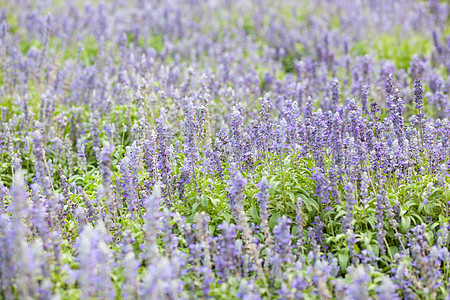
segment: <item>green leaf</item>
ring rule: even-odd
[[[306,207],[306,209],[310,212],[312,211],[312,207],[310,202],[308,201],[306,200],[308,199],[302,199],[304,200],[303,203]]]
[[[376,219],[373,217],[368,217],[367,219],[366,217],[366,221],[370,224],[372,228],[375,228],[375,223]]]
[[[232,218],[231,214],[227,211],[223,211],[222,213],[224,218],[229,225],[231,222],[231,218]]]
[[[421,202],[419,205],[418,209],[416,210],[419,212],[421,212],[423,209],[424,208],[424,204]]]
[[[208,205],[208,198],[207,196],[203,194],[200,199],[203,210],[207,211]]]
[[[367,246],[367,249],[373,253],[374,253],[375,256],[378,256],[379,254],[379,248],[377,244],[371,244]]]
[[[191,210],[191,214],[194,215],[197,210],[197,209],[200,204],[201,203],[198,202],[194,203],[194,204]]]
[[[338,261],[342,272],[345,273],[349,259],[348,254],[344,253],[341,250],[341,253],[338,253]]]
[[[335,221],[339,219],[346,214],[346,211],[344,210],[340,210],[337,215],[336,215],[334,219]]]
[[[429,231],[428,230],[425,234],[426,237],[429,244],[432,245],[434,244],[434,236],[433,232]]]
[[[216,208],[217,208],[218,204],[220,203],[220,199],[216,198],[211,198],[210,200],[213,207]]]
[[[249,211],[250,215],[252,218],[254,222],[259,224],[260,223],[260,219],[257,209],[255,207],[251,207]]]
[[[406,233],[410,227],[411,223],[411,220],[409,216],[403,216],[401,217],[401,221],[400,228],[402,233]]]
[[[389,249],[390,249],[390,253],[394,256],[395,254],[399,252],[398,249],[398,247],[396,246],[390,246]]]
[[[280,213],[276,212],[278,213],[275,213],[270,217],[269,222],[269,227],[272,229],[276,226],[277,222],[280,217]]]
[[[297,197],[293,194],[295,193],[290,192],[286,193],[288,194],[292,202],[296,203]]]
[[[317,211],[319,211],[319,206],[317,202],[313,199],[311,198],[307,198],[305,197],[303,202],[307,207],[307,208],[310,212],[314,210],[311,208],[313,208]]]
[[[215,235],[214,234],[216,228],[216,225],[214,224],[209,224],[209,230],[211,235]]]
[[[306,196],[310,195],[309,194],[308,192],[299,186],[294,187],[302,194]]]

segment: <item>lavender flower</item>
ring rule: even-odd
[[[346,292],[347,299],[369,299],[369,296],[367,284],[370,282],[370,278],[366,272],[365,268],[363,266],[359,266],[350,270],[350,275],[352,278],[352,284],[348,288]]]
[[[278,219],[278,224],[274,228],[273,233],[275,242],[275,246],[274,248],[275,254],[279,256],[282,262],[291,262],[292,258],[292,239],[293,237],[290,232],[290,224],[293,222],[285,216]]]
[[[369,86],[364,85],[361,89],[361,100],[362,110],[364,114],[368,114],[368,108],[367,101],[369,93]]]
[[[171,169],[170,162],[171,156],[168,144],[169,140],[169,128],[166,123],[166,119],[164,113],[163,112],[157,121],[157,132],[158,154],[158,169],[161,175],[162,181],[164,183],[168,196],[171,197],[171,189],[170,185],[171,175]]]
[[[448,4],[442,1],[356,1],[346,0],[308,1],[308,5],[282,0],[278,6],[256,1],[160,1],[87,1],[81,5],[55,5],[54,1],[9,1],[0,10],[0,115],[0,299],[50,299],[71,294],[81,298],[163,299],[230,298],[259,299],[344,298],[443,299],[450,293],[448,237],[450,146],[449,106],[450,72],[450,39],[446,34]],[[431,30],[432,43],[427,46],[424,28]],[[398,54],[411,56],[409,67],[405,62]],[[370,41],[376,31],[382,38]],[[376,60],[384,55],[394,60]],[[401,36],[393,31],[401,26]],[[391,45],[392,36],[400,38]]]
[[[330,88],[331,98],[331,107],[330,107],[332,111],[336,111],[337,107],[339,103],[340,87],[339,83],[337,79],[334,79],[332,83]]]
[[[268,222],[269,221],[268,200],[269,197],[268,190],[270,187],[265,176],[263,179],[259,182],[257,186],[259,190],[259,191],[256,195],[260,208],[260,212],[261,226],[263,232],[265,236],[265,240],[266,244],[270,245],[271,237],[271,235]]]
[[[233,216],[237,221],[238,219],[238,214],[240,209],[244,207],[242,205],[244,194],[243,196],[243,192],[247,182],[240,172],[238,172],[235,176],[233,180],[231,180],[228,190],[228,196],[230,208]]]
[[[245,279],[244,279],[240,281],[239,290],[236,295],[237,299],[248,300],[257,300],[262,299],[256,290],[256,287],[252,281],[249,282]]]
[[[381,282],[380,286],[377,289],[377,298],[381,300],[399,300],[401,299],[396,292],[397,289],[395,284],[388,278],[390,277],[384,277]]]
[[[303,225],[304,220],[303,219],[303,210],[302,212],[303,206],[303,199],[300,197],[297,198],[296,213],[296,217],[295,221],[297,228],[297,250],[300,251],[300,250],[304,244],[304,240]]]
[[[386,247],[384,241],[386,233],[385,229],[384,228],[384,216],[383,212],[385,195],[385,191],[381,190],[377,196],[376,194],[376,210],[377,222],[375,226],[377,230],[377,239],[381,255],[386,253]]]
[[[217,269],[217,274],[223,278],[227,279],[231,276],[240,276],[241,265],[242,245],[242,241],[236,239],[237,235],[236,226],[232,224],[221,223],[223,224],[218,225],[218,229],[221,230],[221,234],[216,238],[217,245],[217,249],[218,253],[215,257],[215,265]]]
[[[210,286],[214,280],[214,275],[211,269],[212,265],[211,258],[211,251],[210,247],[212,240],[209,230],[208,226],[209,218],[204,213],[196,215],[196,223],[198,230],[198,238],[203,254],[203,265],[199,271],[203,275],[202,290],[204,296],[208,296],[210,291]]]
[[[422,86],[421,79],[416,79],[414,82],[414,101],[416,104],[415,108],[419,110],[418,116],[419,120],[424,117],[424,116],[421,111],[421,109],[423,106],[423,92],[424,90]]]
[[[36,167],[35,165],[36,173],[36,180],[38,184],[40,184],[43,190],[44,194],[49,201],[52,197],[53,192],[52,189],[52,185],[51,180],[48,175],[50,175],[48,171],[48,167],[45,158],[45,153],[43,147],[43,136],[39,131],[35,131],[33,137],[34,149],[34,153],[36,157]]]
[[[77,242],[78,253],[77,258],[79,262],[79,269],[77,273],[78,282],[82,288],[82,298],[99,297],[114,297],[114,290],[110,275],[113,267],[112,254],[108,246],[109,239],[104,226],[101,222],[95,228],[88,226],[84,229]]]

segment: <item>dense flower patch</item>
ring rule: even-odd
[[[450,299],[449,207],[450,203],[450,40],[449,5],[444,1],[379,0],[375,1],[332,0],[160,1],[3,1],[0,11],[0,299],[262,299]]]

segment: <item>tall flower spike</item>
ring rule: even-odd
[[[129,244],[125,246],[125,254],[122,261],[122,265],[124,270],[124,282],[121,288],[121,293],[122,299],[127,299],[136,298],[139,294],[139,286],[140,282],[138,280],[138,273],[140,266],[140,262],[136,257],[132,246],[133,245]]]
[[[355,251],[356,237],[352,226],[354,205],[356,204],[356,200],[354,196],[355,189],[352,183],[347,182],[344,187],[345,192],[346,204],[346,214],[343,220],[343,232],[347,237],[347,244],[349,251],[350,257],[355,265],[358,260],[356,250]]]
[[[154,130],[153,129],[150,133],[150,134],[148,139],[143,141],[144,159],[145,165],[146,165],[149,177],[150,185],[153,185],[159,178],[158,170],[157,165],[158,161],[157,152],[157,138],[156,134]]]
[[[246,180],[238,170],[238,172],[233,180],[232,179],[231,187],[229,190],[229,195],[230,201],[232,200],[234,208],[234,214],[236,218],[238,224],[242,229],[242,237],[245,247],[246,253],[254,264],[256,265],[256,269],[258,276],[263,282],[266,288],[268,288],[266,278],[263,271],[262,262],[260,258],[260,252],[256,244],[255,244],[252,232],[248,223],[248,219],[246,213],[244,209],[243,201],[244,197],[243,195],[243,191],[246,185]]]
[[[217,227],[222,233],[216,237],[216,244],[217,252],[214,258],[215,264],[215,268],[218,275],[226,280],[231,276],[240,276],[241,266],[242,247],[242,243],[238,243],[236,239],[237,235],[236,225],[232,224],[228,224],[224,222]]]
[[[367,115],[368,113],[368,107],[367,103],[369,92],[369,86],[364,85],[361,89],[361,101],[362,109],[363,113]]]
[[[257,184],[259,191],[256,195],[256,198],[259,204],[260,210],[260,214],[261,228],[265,236],[265,243],[266,245],[270,245],[271,241],[271,235],[268,222],[269,218],[268,205],[268,200],[269,196],[268,191],[270,187],[267,181],[266,177],[263,177],[261,181]]]
[[[11,265],[8,265],[8,258],[4,263],[2,260],[2,265],[4,264],[10,268],[15,269],[15,275],[14,277],[16,288],[19,298],[31,298],[34,289],[33,278],[30,278],[31,273],[30,265],[31,261],[27,254],[29,245],[26,241],[26,236],[24,222],[26,216],[28,197],[26,192],[24,179],[22,171],[20,168],[16,168],[14,184],[10,191],[12,206],[12,227],[10,227],[14,248],[11,259]],[[4,232],[0,232],[4,235],[9,235],[8,231]],[[16,158],[16,164],[19,162]]]
[[[420,124],[422,124],[422,122],[421,121],[424,116],[423,112],[422,114],[423,102],[423,97],[424,89],[421,82],[421,78],[414,80],[414,102],[416,103],[415,108],[419,110],[419,112],[417,115]]]
[[[240,281],[238,293],[237,291],[236,296],[238,299],[253,300],[258,300],[262,299],[258,292],[257,291],[257,287],[254,282],[253,280],[241,279],[243,280]]]
[[[160,235],[160,229],[161,225],[159,220],[160,216],[159,208],[162,201],[161,188],[159,181],[153,188],[153,193],[146,200],[145,204],[146,208],[146,212],[144,216],[144,236],[145,242],[144,259],[146,259],[148,264],[150,264],[158,259],[160,256],[157,240]]]
[[[270,102],[270,96],[267,92],[264,96],[260,98],[261,106],[261,113],[260,111],[261,118],[261,122],[264,124],[269,122],[270,116],[271,105]]]
[[[313,110],[313,106],[312,99],[309,95],[306,100],[305,114],[305,118],[311,118],[312,116]]]
[[[393,283],[391,279],[388,277],[383,277],[383,278],[379,287],[377,289],[376,287],[377,295],[377,299],[382,300],[399,300],[401,299],[396,292],[397,287],[395,283]]]
[[[105,202],[107,207],[106,227],[110,228],[111,217],[115,214],[114,209],[116,209],[113,204],[114,197],[112,189],[112,173],[110,165],[111,163],[111,155],[114,149],[107,141],[104,145],[102,150],[100,154],[100,172],[102,175],[102,185],[105,198]]]
[[[243,196],[243,192],[245,188],[247,182],[240,172],[239,172],[235,175],[234,179],[230,180],[230,184],[228,190],[229,205],[230,205],[231,212],[236,221],[238,221],[238,214],[242,204],[244,195]]]
[[[347,298],[345,299],[354,300],[365,299],[369,299],[369,295],[368,284],[370,281],[370,275],[366,273],[364,266],[360,265],[350,271],[350,275],[352,279],[352,284],[350,284],[346,294]]]
[[[0,214],[6,212],[7,202],[8,188],[4,185],[2,181],[0,179]]]
[[[244,117],[236,107],[233,108],[231,115],[231,122],[230,126],[231,134],[231,146],[233,157],[233,162],[239,163],[242,155],[242,143],[244,131],[243,130],[244,121]]]
[[[209,217],[203,212],[201,213],[197,213],[195,217],[195,221],[198,229],[197,234],[203,253],[203,267],[201,268],[201,272],[203,276],[202,286],[203,294],[206,298],[209,294],[210,286],[214,279],[214,275],[211,269],[212,268],[211,255],[211,250],[210,246],[212,242],[211,236],[209,230]]]
[[[292,239],[293,237],[290,232],[292,228],[290,228],[292,221],[288,218],[286,216],[282,216],[282,217],[278,219],[278,224],[274,227],[273,232],[275,242],[275,246],[274,248],[275,252],[280,258],[282,262],[290,263],[292,260]]]
[[[109,236],[101,220],[94,229],[91,225],[86,226],[78,239],[76,247],[78,251],[77,259],[79,263],[78,276],[83,298],[99,297],[100,298],[114,298],[114,287],[110,276],[113,268],[113,259],[111,251],[108,245]]]
[[[393,93],[395,88],[394,83],[394,78],[392,74],[389,74],[387,78],[386,77],[385,86],[385,96],[387,100]]]
[[[339,103],[340,88],[339,81],[336,79],[335,78],[332,82],[330,89],[331,97],[331,105],[330,109],[333,111],[336,111]]]
[[[377,239],[380,251],[382,255],[386,253],[386,247],[384,241],[384,237],[385,239],[386,232],[384,228],[384,212],[383,214],[384,204],[385,192],[382,188],[379,193],[376,196],[376,209],[377,225],[376,223],[375,227],[377,230]]]
[[[135,218],[137,214],[139,208],[138,203],[138,194],[136,188],[133,183],[133,180],[130,168],[131,161],[127,155],[119,162],[120,172],[122,177],[120,181],[120,186],[124,201],[126,203],[128,211],[131,213],[132,218]]]
[[[169,148],[169,129],[164,111],[162,111],[160,116],[157,120],[157,132],[158,154],[158,169],[161,175],[162,181],[165,186],[165,191],[171,200],[172,195],[171,194],[172,191],[170,183],[171,183],[171,173],[172,169],[170,164],[171,158],[171,152]]]
[[[184,144],[186,159],[188,160],[190,169],[193,169],[195,163],[198,157],[198,151],[197,146],[196,135],[199,129],[197,123],[195,116],[195,109],[191,99],[185,97],[184,102],[184,129],[183,127],[184,135]]]
[[[45,154],[43,146],[43,135],[38,131],[33,132],[34,153],[36,157],[36,164],[35,166],[37,182],[42,188],[44,194],[47,198],[48,201],[50,201],[53,195],[51,179],[48,175],[48,167],[45,158]]]
[[[299,253],[301,249],[304,244],[304,240],[303,225],[303,199],[300,197],[297,198],[296,213],[296,217],[295,221],[297,228],[297,250]]]
[[[414,81],[414,100],[416,104],[415,108],[419,110],[423,107],[423,92],[424,90],[422,86],[421,79],[417,79],[415,80]]]

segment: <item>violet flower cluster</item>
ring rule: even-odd
[[[395,1],[309,0],[102,1],[6,0],[0,7],[0,299],[450,299],[450,33],[450,5],[444,1],[399,0]]]

